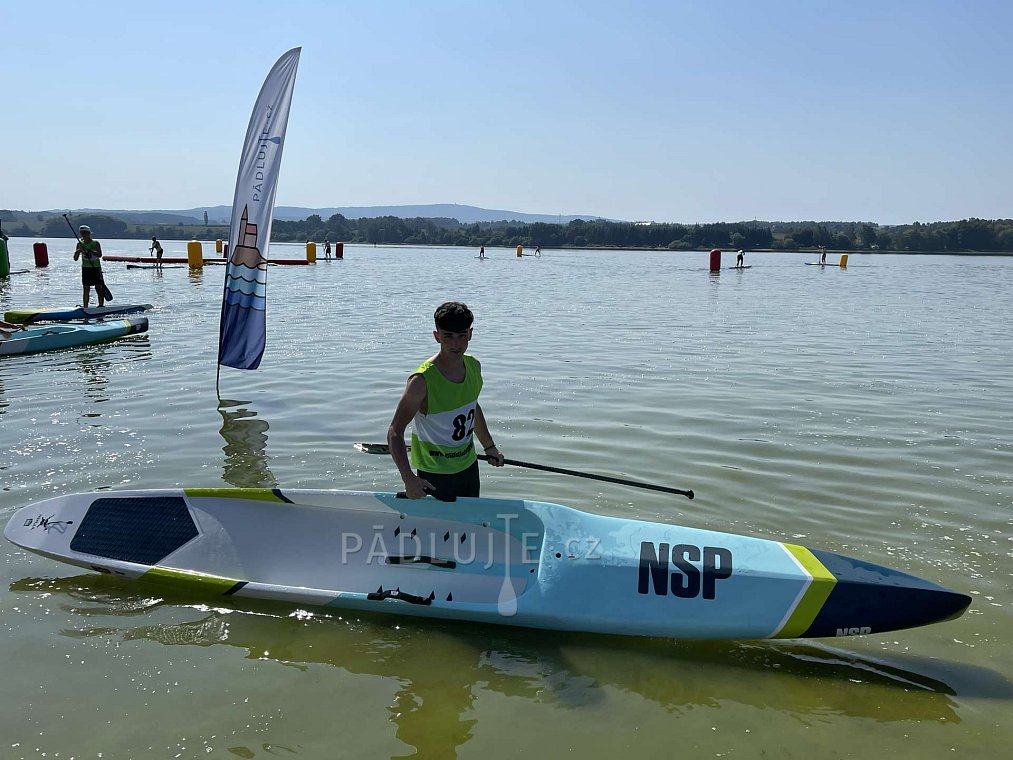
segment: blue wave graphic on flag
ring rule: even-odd
[[[261,282],[257,280],[248,280],[242,277],[236,278],[231,276],[226,283],[226,289],[233,292],[238,291],[248,294],[255,294],[261,297],[266,297],[266,282]]]
[[[266,298],[257,294],[247,294],[240,291],[233,291],[229,290],[224,297],[225,306],[236,306],[247,309],[251,308],[260,311],[266,311]]]

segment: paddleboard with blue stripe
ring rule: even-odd
[[[808,638],[873,634],[943,621],[960,616],[972,601],[966,595],[889,568],[795,544],[682,526],[590,514],[558,504],[505,499],[408,500],[389,493],[342,491],[197,488],[93,493],[57,497],[19,509],[6,525],[5,538],[26,550],[91,570],[176,587],[178,592],[269,599],[289,603],[558,630],[694,639]]]
[[[133,317],[127,319],[81,324],[69,324],[61,323],[33,325],[22,330],[10,330],[10,337],[0,341],[0,356],[26,355],[105,342],[124,336],[148,331],[148,320],[144,317]]]
[[[152,309],[152,304],[125,304],[116,306],[90,307],[58,307],[31,309],[18,309],[5,312],[4,319],[9,322],[16,323],[31,323],[47,321],[67,321],[96,319],[108,316],[135,313]]]

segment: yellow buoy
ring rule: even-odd
[[[519,243],[516,248],[516,253],[517,257],[522,257],[523,255],[523,246]]]
[[[847,264],[849,255],[845,253],[841,255],[840,262],[840,267],[845,268],[847,267]]]
[[[189,268],[198,269],[203,267],[202,245],[200,241],[192,240],[187,243],[187,256]]]
[[[221,239],[217,239],[215,244],[215,248],[216,252],[220,254],[221,253],[223,252],[223,242]]]
[[[307,261],[311,263],[315,263],[316,259],[316,243],[312,241],[306,241],[306,257]]]

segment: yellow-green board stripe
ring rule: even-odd
[[[196,498],[231,498],[249,500],[260,500],[285,503],[285,500],[275,490],[263,488],[187,488],[183,491],[189,496]]]
[[[154,567],[142,575],[140,580],[158,583],[165,585],[185,585],[192,588],[196,587],[208,594],[224,594],[237,584],[237,580],[187,571],[162,567]]]
[[[798,562],[812,578],[811,582],[783,627],[775,634],[774,638],[795,638],[804,633],[810,626],[837,583],[835,576],[805,547],[786,543],[782,545]]]

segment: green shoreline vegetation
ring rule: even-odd
[[[641,249],[654,250],[699,250],[707,248],[796,251],[825,247],[834,251],[936,253],[1013,253],[1013,219],[988,220],[972,218],[958,221],[886,226],[864,222],[769,222],[763,221],[697,224],[576,220],[564,224],[512,222],[508,221],[463,223],[451,218],[403,218],[391,216],[350,219],[338,213],[325,220],[314,214],[301,221],[274,220],[271,240],[280,242],[329,241],[361,244],[514,247]],[[84,213],[74,214],[74,224],[89,224],[97,238],[134,239],[227,239],[229,225],[178,222],[174,224],[135,224],[108,214]],[[0,210],[0,220],[7,235],[25,237],[71,237],[71,231],[60,213]]]

